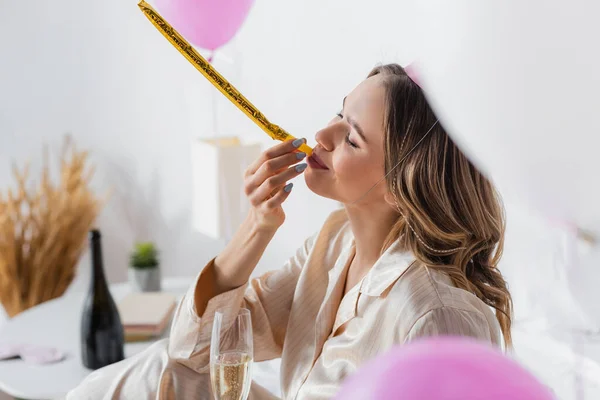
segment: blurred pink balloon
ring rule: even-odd
[[[254,1],[255,0],[156,0],[156,7],[166,20],[193,45],[213,51],[230,41],[237,32],[245,20]]]
[[[335,400],[388,400],[399,399],[442,400],[555,400],[550,390],[544,386],[530,373],[514,361],[498,351],[488,346],[469,339],[457,337],[439,337],[428,339],[422,339],[403,346],[394,348],[387,353],[367,363],[346,380]]]
[[[419,87],[421,87],[421,83],[419,77],[418,71],[414,64],[410,64],[403,68],[404,69],[406,73],[412,81],[416,83]]]

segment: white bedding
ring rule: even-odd
[[[523,365],[535,374],[541,381],[552,389],[559,400],[595,400],[600,399],[600,335],[568,334],[556,330],[552,331],[531,329],[523,329],[518,327],[513,330],[515,351],[514,356]]]
[[[559,400],[600,400],[600,336],[580,336],[577,341],[573,337],[573,343],[579,343],[571,345],[566,338],[556,334],[551,335],[538,330],[530,326],[526,328],[517,326],[513,329],[514,352],[512,356],[533,373],[545,384],[553,390]],[[255,381],[279,397],[281,396],[279,376],[280,360],[273,360],[268,362],[256,363],[253,373]]]
[[[275,395],[281,398],[280,381],[280,371],[281,359],[276,359],[270,361],[255,363],[253,369],[253,380],[257,383],[265,388]]]

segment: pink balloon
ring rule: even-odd
[[[168,22],[192,44],[205,49],[214,50],[229,42],[237,32],[246,18],[254,0],[156,0],[156,7]]]
[[[387,353],[367,363],[345,381],[335,399],[340,400],[383,400],[404,399],[437,400],[555,400],[552,392],[538,381],[534,376],[514,361],[503,354],[487,345],[469,339],[457,337],[437,337],[428,339],[422,339],[403,346],[394,348]]]
[[[403,68],[404,69],[406,73],[412,81],[416,83],[420,88],[421,86],[421,80],[420,82],[418,71],[414,64],[410,64]]]

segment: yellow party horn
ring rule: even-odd
[[[141,0],[138,5],[141,10],[150,21],[177,50],[200,72],[223,94],[264,131],[275,140],[284,141],[295,138],[286,131],[277,125],[272,123],[249,101],[232,85],[205,59],[156,11],[147,3],[143,0]],[[312,153],[312,149],[304,143],[298,149],[310,156]]]

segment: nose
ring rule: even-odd
[[[333,151],[337,145],[339,145],[343,139],[347,131],[347,124],[343,120],[339,120],[330,123],[324,128],[320,130],[316,133],[315,138],[316,142],[327,151]]]

